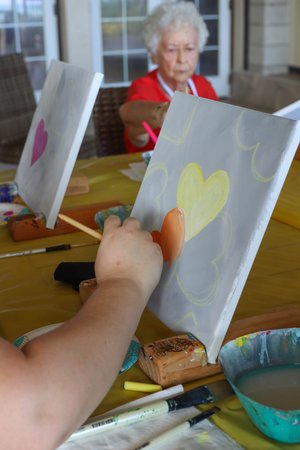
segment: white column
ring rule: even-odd
[[[62,0],[60,3],[60,11],[62,24],[62,44],[63,60],[70,63],[86,69],[87,70],[93,70],[93,59],[92,50],[93,46],[91,24],[91,5],[90,0],[82,0],[78,1],[70,0]]]
[[[249,36],[248,55],[249,71],[266,75],[271,74],[285,73],[288,71],[289,53],[289,0],[249,0]]]

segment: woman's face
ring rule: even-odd
[[[198,42],[198,31],[189,25],[184,25],[178,29],[169,29],[163,32],[155,55],[153,59],[154,63],[158,65],[158,69],[165,82],[173,89],[186,82],[189,77],[191,77],[195,70],[198,60],[199,51]]]

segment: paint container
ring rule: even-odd
[[[7,182],[9,183],[0,183],[0,202],[2,203],[7,202],[5,203],[10,203],[14,201],[18,194],[18,189],[16,183],[12,182]]]
[[[147,165],[148,165],[150,161],[153,154],[153,150],[149,150],[151,151],[147,151],[142,153],[142,157],[144,161],[146,164]]]
[[[286,443],[300,443],[300,398],[299,394],[300,354],[300,328],[288,328],[254,333],[237,338],[225,344],[220,351],[219,359],[224,371],[225,375],[252,421],[262,433],[275,440]],[[257,374],[261,376],[266,396],[263,401],[252,393],[241,392],[241,382],[248,377],[250,381],[252,376],[252,389],[259,389]],[[275,386],[276,372],[283,370],[282,374],[292,368],[293,370],[293,384],[288,383],[283,374],[280,379],[281,389]],[[287,401],[284,406],[281,398],[284,392],[294,398],[293,405],[290,409]],[[276,404],[278,398],[278,406]]]
[[[102,210],[96,213],[95,217],[95,221],[101,231],[103,232],[104,227],[104,223],[107,218],[112,215],[116,215],[120,218],[122,223],[126,218],[130,216],[133,206],[134,205],[119,205],[121,206],[117,206]]]

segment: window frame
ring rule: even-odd
[[[36,25],[42,27],[43,31],[44,47],[44,53],[40,56],[27,56],[24,54],[25,63],[31,63],[37,61],[44,61],[46,73],[50,65],[51,60],[58,59],[59,55],[58,34],[56,7],[56,0],[46,0],[48,2],[42,1],[42,12],[43,16],[41,21],[37,22]],[[21,43],[19,37],[21,28],[30,28],[32,24],[14,22],[14,30],[18,30],[15,34],[15,52],[22,52]],[[34,92],[37,102],[40,97],[41,90],[35,90]],[[14,14],[16,14],[16,4],[12,3]]]

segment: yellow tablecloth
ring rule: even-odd
[[[67,320],[80,308],[79,294],[68,285],[54,281],[53,274],[58,264],[64,261],[75,262],[93,261],[98,247],[94,245],[67,251],[5,259],[0,260],[0,332],[3,337],[12,341],[22,334],[42,326]],[[252,269],[233,319],[252,316],[288,305],[300,307],[300,161],[294,161]],[[110,200],[118,200],[124,203],[133,203],[141,183],[129,179],[120,173],[119,169],[128,168],[128,163],[141,160],[140,155],[122,155],[94,160],[78,160],[73,173],[82,173],[88,176],[90,184],[90,194],[65,198],[62,207],[100,202]],[[262,435],[251,423],[237,399],[233,397],[219,404],[222,410],[214,419],[215,423],[247,449],[252,450],[299,449],[299,445],[285,445],[271,440]],[[13,242],[5,225],[0,230],[0,253],[67,243],[90,242],[94,240],[81,232],[29,241]],[[94,413],[98,414],[143,395],[123,390],[123,384],[125,380],[150,382],[147,377],[135,366],[118,377],[103,402]],[[174,334],[146,309],[136,333],[142,343]],[[14,176],[13,170],[0,173],[0,182],[11,181]],[[222,376],[212,377],[212,381]]]
[[[296,228],[300,229],[300,164],[300,160],[294,160],[292,165],[290,168],[288,176],[284,184],[282,191],[275,208],[273,214],[273,218],[283,223],[289,224]]]

